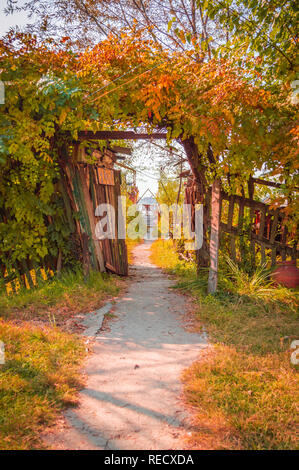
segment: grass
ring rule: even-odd
[[[61,332],[58,328],[48,327],[39,328],[28,324],[17,325],[0,320],[0,339],[5,345],[5,364],[0,366],[0,448],[4,450],[21,449],[25,450],[43,448],[40,438],[40,434],[46,426],[54,422],[59,411],[76,402],[76,393],[81,384],[80,380],[79,367],[85,355],[85,350],[80,340],[76,336]]]
[[[190,293],[194,300],[194,314],[199,329],[205,328],[212,346],[205,351],[200,360],[193,364],[184,374],[185,394],[186,403],[192,406],[194,414],[194,430],[189,444],[196,448],[227,449],[295,449],[299,448],[298,419],[299,387],[298,366],[291,365],[290,358],[292,352],[290,345],[293,339],[299,338],[298,293],[282,287],[275,288],[269,280],[268,274],[260,269],[251,276],[244,273],[231,262],[222,263],[218,291],[216,295],[207,295],[207,274],[205,269],[197,279],[194,266],[179,260],[170,242],[159,240],[152,245],[152,258],[155,263],[177,277],[178,281],[177,287]]]
[[[118,277],[104,273],[95,272],[91,272],[89,277],[85,280],[81,270],[75,271],[66,271],[62,273],[60,277],[55,277],[48,281],[41,282],[39,287],[29,290],[24,288],[17,294],[8,296],[3,288],[0,292],[0,317],[7,319],[31,320],[35,319],[53,322],[58,325],[62,324],[65,320],[77,313],[85,313],[99,308],[104,300],[108,297],[117,295],[122,284],[122,282]]]
[[[73,272],[63,272],[61,276],[42,283],[38,287],[31,290],[22,289],[18,294],[7,296],[5,290],[0,291],[0,339],[5,345],[6,363],[0,366],[0,449],[31,449],[44,448],[39,435],[47,425],[53,423],[62,409],[75,403],[78,389],[80,388],[82,375],[79,369],[85,355],[85,348],[77,335],[68,333],[58,328],[69,329],[68,320],[79,313],[90,312],[98,308],[107,297],[116,296],[124,282],[115,276],[93,272],[86,280],[80,270]]]

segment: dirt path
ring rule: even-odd
[[[66,413],[66,425],[57,433],[47,436],[47,443],[58,449],[120,449],[156,449],[184,449],[184,437],[188,430],[188,416],[180,400],[182,388],[180,381],[181,372],[197,358],[202,347],[206,346],[206,339],[197,334],[188,332],[183,326],[183,316],[187,310],[185,298],[169,289],[172,283],[159,269],[150,263],[149,256],[150,242],[135,247],[134,264],[131,269],[132,281],[126,294],[117,301],[111,312],[118,317],[109,323],[109,331],[102,331],[97,336],[94,351],[86,366],[87,381],[86,388],[81,391],[79,407]]]

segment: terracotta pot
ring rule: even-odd
[[[296,266],[296,260],[286,261],[279,263],[272,273],[272,277],[275,282],[289,288],[296,288],[299,284],[299,270]]]

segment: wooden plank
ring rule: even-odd
[[[213,182],[212,188],[211,223],[210,248],[210,263],[208,285],[208,292],[212,293],[216,292],[217,288],[218,280],[218,258],[219,250],[220,228],[221,204],[220,180],[218,179]]]
[[[267,209],[269,206],[261,202],[253,200],[246,198],[241,197],[243,196],[238,195],[234,195],[235,202],[241,203],[242,201],[246,207],[248,207],[256,209],[263,209],[263,208]],[[221,195],[222,199],[229,201],[230,199],[230,195],[229,195],[223,191],[221,191]]]
[[[116,274],[118,274],[117,269],[109,263],[107,262],[106,261],[105,266],[109,271],[110,271]]]
[[[90,264],[89,247],[88,249],[89,243],[89,238],[87,234],[85,233],[83,233],[82,237],[83,241],[82,258],[83,258],[82,262],[83,266],[83,273],[85,278],[87,278],[89,274],[90,270]]]
[[[242,232],[243,227],[244,213],[244,208],[245,206],[243,201],[240,201],[239,206],[238,224],[238,228],[237,229],[239,234],[243,233]]]
[[[251,239],[250,242],[251,259],[251,263],[254,268],[256,265],[256,260],[255,245],[256,247],[255,242],[255,240],[253,239]]]
[[[113,145],[115,146],[109,146],[108,149],[112,151],[114,153],[126,155],[132,155],[132,148],[126,147],[117,146]]]
[[[274,216],[271,227],[270,239],[270,243],[273,244],[275,240],[275,238],[277,234],[278,221],[279,211],[277,210],[274,211]]]
[[[89,131],[80,131],[78,134],[78,141],[87,140],[136,140],[167,139],[167,133],[162,132],[144,133],[137,133],[133,131],[95,131],[97,132]]]
[[[252,233],[251,236],[252,239],[261,243],[267,248],[272,248],[272,246],[274,246],[278,249],[284,247],[289,250],[293,250],[293,248],[286,245],[285,244],[278,241],[274,241],[272,244],[267,238],[264,237],[260,240],[259,235]],[[238,230],[236,227],[232,227],[229,232],[227,228],[227,224],[221,222],[220,225],[221,232],[230,233],[234,234],[236,237],[238,234]],[[295,252],[299,253],[299,251],[295,249]]]
[[[235,236],[231,234],[230,239],[230,252],[231,256],[234,261],[236,260],[236,240]]]
[[[283,248],[281,250],[281,255],[282,261],[286,261],[286,250],[287,249]]]
[[[72,233],[75,231],[75,226],[74,219],[71,206],[70,200],[67,192],[66,183],[64,180],[60,179],[57,184],[60,193],[63,199],[65,212],[70,229]]]
[[[264,234],[265,225],[266,215],[266,209],[262,209],[260,212],[261,219],[260,220],[260,225],[258,233],[258,238],[261,239],[263,238]]]
[[[232,229],[233,223],[234,205],[234,196],[230,196],[229,203],[228,218],[227,227],[230,232],[231,227]]]
[[[93,248],[98,262],[99,268],[101,272],[105,271],[104,261],[103,256],[98,240],[95,240],[95,228],[96,224],[95,219],[92,203],[90,196],[88,187],[86,181],[86,176],[84,171],[85,170],[78,166],[78,171],[81,182],[83,193],[85,206],[90,227],[91,234],[90,235],[90,244]]]
[[[83,233],[86,233],[91,239],[91,232],[89,220],[84,202],[84,197],[80,180],[77,167],[73,166],[72,168],[71,175],[72,179],[71,180],[72,188],[71,188],[73,192],[76,211],[79,217],[78,218],[79,225],[78,228],[78,233],[80,233],[82,245],[83,250]],[[97,263],[94,253],[91,253],[93,258],[92,262],[94,269],[96,269]]]
[[[111,185],[113,186],[115,184],[114,179],[114,172],[112,169],[102,168],[98,168],[100,167],[97,168],[98,184],[103,185]]]
[[[266,259],[265,246],[262,244],[260,244],[261,254],[261,262],[263,266],[266,263]]]

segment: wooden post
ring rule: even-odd
[[[91,233],[89,243],[93,248],[95,253],[99,268],[100,272],[105,272],[104,257],[98,240],[95,239],[95,230],[96,224],[93,206],[88,187],[86,180],[86,174],[83,167],[78,167],[78,172],[83,192],[84,200],[81,204],[85,204],[86,211],[89,222],[90,228]]]
[[[89,246],[89,238],[87,234],[85,233],[82,234],[83,245],[82,256],[83,266],[83,270],[84,278],[87,279],[89,275],[90,271],[90,265]]]
[[[211,224],[210,247],[210,264],[208,284],[208,293],[212,293],[216,292],[217,288],[218,276],[218,254],[219,250],[220,228],[221,202],[221,193],[220,191],[221,187],[220,180],[218,179],[213,182],[212,188],[212,194],[211,217]]]

